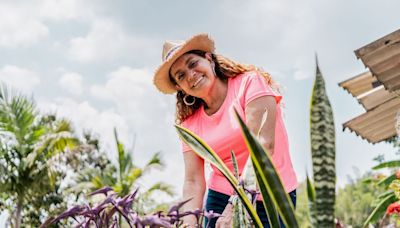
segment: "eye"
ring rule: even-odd
[[[180,81],[184,78],[184,74],[182,71],[180,74],[179,72],[176,76],[176,79]]]
[[[192,61],[189,63],[189,67],[192,68],[196,66],[198,62],[198,60],[194,60],[196,61]]]

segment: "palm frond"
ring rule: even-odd
[[[167,195],[172,196],[175,194],[172,186],[163,182],[158,182],[154,184],[146,191],[146,194],[150,194],[149,195],[156,191],[158,191],[166,193]]]
[[[158,151],[157,153],[153,154],[152,158],[151,158],[143,168],[143,172],[146,173],[152,169],[155,168],[160,168],[160,169],[164,167],[165,165],[162,160],[160,151],[159,153]]]

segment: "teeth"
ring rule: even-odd
[[[192,87],[198,86],[197,85],[201,80],[203,77],[202,75],[201,77],[199,77],[195,83],[194,83]]]

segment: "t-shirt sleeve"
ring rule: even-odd
[[[245,108],[249,103],[257,98],[264,96],[273,96],[275,99],[277,104],[279,103],[282,98],[282,97],[278,92],[274,91],[263,76],[257,72],[249,72],[249,74],[244,77],[242,82],[242,86],[244,86],[243,97],[244,95],[244,100]]]

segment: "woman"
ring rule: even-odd
[[[290,195],[294,204],[296,195],[297,181],[290,157],[287,136],[281,113],[280,104],[281,96],[276,91],[276,86],[268,73],[249,65],[240,64],[214,53],[214,42],[205,34],[198,34],[185,41],[167,41],[164,45],[162,58],[163,62],[156,71],[154,78],[154,84],[162,92],[168,94],[176,93],[177,101],[176,121],[202,138],[221,158],[227,166],[233,171],[233,166],[230,153],[233,149],[237,159],[240,174],[249,156],[239,125],[234,116],[233,108],[237,110],[252,132],[257,133],[262,144],[268,150],[284,184],[285,189]],[[233,189],[221,173],[214,166],[206,185],[204,174],[204,161],[191,150],[187,145],[183,144],[183,149],[185,168],[185,177],[183,189],[183,195],[184,199],[194,198],[185,205],[185,210],[192,210],[203,207],[203,198],[207,187],[208,189],[207,199],[205,207],[207,211],[229,214],[231,209],[228,199],[233,193]],[[269,227],[267,218],[261,200],[257,205],[257,210],[265,227]],[[217,227],[229,223],[229,215],[218,219]],[[190,225],[196,223],[194,217],[185,217],[185,222]],[[265,122],[261,119],[266,111],[268,115]],[[213,228],[217,219],[211,219],[210,223]]]

